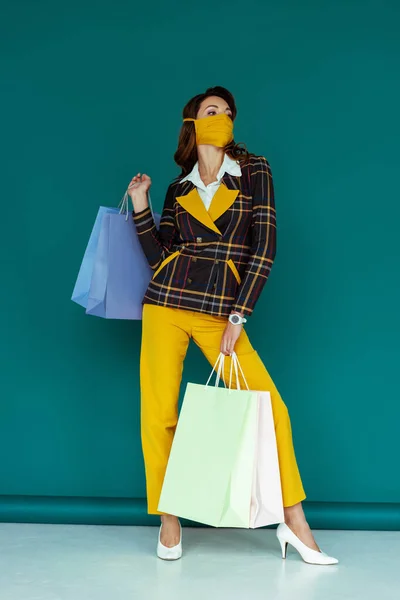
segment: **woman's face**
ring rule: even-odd
[[[211,96],[202,101],[200,106],[198,112],[196,116],[197,119],[215,115],[223,113],[227,114],[232,119],[232,112],[229,106],[225,100],[216,96]]]

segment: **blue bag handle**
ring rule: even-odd
[[[127,190],[126,190],[118,206],[120,209],[119,213],[121,214],[125,212],[126,216],[125,220],[127,221],[129,217],[129,196]],[[153,219],[154,219],[154,213],[150,196],[150,195],[149,191],[147,195],[148,196],[149,208],[150,208]]]

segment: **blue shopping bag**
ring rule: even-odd
[[[103,216],[106,214],[119,214],[119,209],[117,208],[100,206],[96,218],[83,258],[81,265],[73,291],[71,300],[86,308],[87,306],[88,299],[92,276],[94,263],[101,227]]]
[[[142,299],[152,276],[152,271],[148,264],[139,241],[134,223],[130,215],[128,207],[129,200],[126,191],[119,208],[100,207],[96,219],[85,253],[71,299],[86,308],[86,314],[107,318],[140,320],[142,316]],[[160,214],[152,214],[158,229],[160,221]]]
[[[139,241],[133,219],[126,220],[124,214],[109,214],[103,216],[94,264],[86,311],[87,314],[110,319],[123,319],[140,320],[142,316],[142,300],[151,278],[152,273]],[[159,216],[155,215],[156,226],[159,226]]]

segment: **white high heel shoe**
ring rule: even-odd
[[[286,558],[287,546],[289,543],[297,550],[304,561],[309,564],[328,565],[338,564],[338,559],[329,556],[325,553],[314,550],[305,545],[293,532],[285,523],[280,523],[277,528],[276,534],[280,543],[282,550],[282,558]]]
[[[178,544],[172,547],[165,546],[161,543],[161,539],[162,523],[160,527],[157,549],[157,555],[159,559],[166,560],[179,560],[182,556],[182,528],[179,522],[180,528],[180,540]]]

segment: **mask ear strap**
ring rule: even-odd
[[[182,120],[185,122],[187,122],[191,121],[195,122],[197,120],[193,118],[186,118]]]

